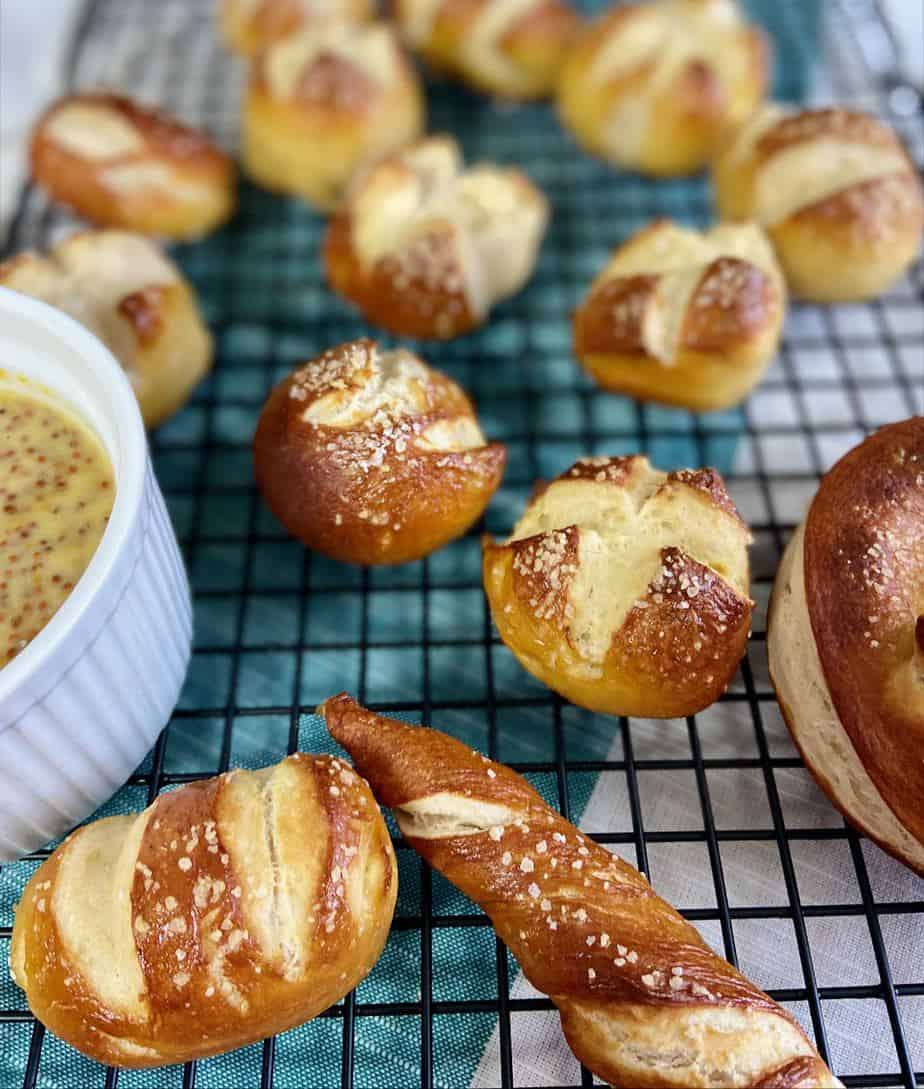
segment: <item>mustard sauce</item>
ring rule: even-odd
[[[114,474],[107,454],[97,436],[70,410],[35,387],[0,373],[0,669],[21,652],[57,612],[88,566],[108,523],[114,500]]]

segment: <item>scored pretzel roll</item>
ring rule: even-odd
[[[308,24],[328,20],[361,23],[372,18],[374,11],[373,0],[220,0],[217,14],[220,30],[230,48],[247,56],[259,53],[275,42]]]
[[[174,264],[153,242],[142,236],[115,230],[81,232],[56,245],[46,256],[31,251],[23,252],[0,265],[0,285],[52,304],[84,325],[108,347],[127,374],[139,403],[146,427],[153,428],[184,406],[194,388],[211,366],[213,351],[212,338],[199,313],[196,294]]]
[[[502,478],[507,453],[500,443],[486,443],[469,399],[453,381],[404,349],[382,351],[374,341],[363,339],[332,348],[294,372],[274,389],[261,414],[254,441],[255,475],[266,502],[286,528],[309,547],[338,560],[360,564],[397,564],[419,559],[464,533],[481,515]]]
[[[349,753],[382,804],[391,807],[405,840],[430,864],[482,908],[534,987],[548,995],[558,1008],[567,1042],[578,1059],[602,1080],[625,1089],[749,1087],[756,1089],[823,1089],[840,1086],[793,1017],[707,947],[697,930],[653,891],[643,875],[557,814],[519,775],[435,729],[412,726],[368,712],[344,694],[321,706],[330,733]]]
[[[354,303],[369,321],[401,336],[448,339],[469,331],[483,322],[494,305],[519,291],[531,276],[548,218],[548,204],[543,194],[520,171],[482,163],[465,169],[457,142],[448,136],[429,137],[376,165],[356,181],[342,209],[330,221],[324,249],[327,277],[334,290]]]
[[[871,116],[840,108],[798,110],[767,103],[726,144],[712,165],[716,206],[722,219],[755,221],[768,231],[794,296],[825,302],[860,300],[878,296],[908,267],[919,250],[924,222],[924,193],[914,165],[895,132]]]
[[[567,0],[395,0],[395,16],[405,38],[413,48],[435,68],[450,73],[483,92],[512,99],[534,99],[548,96],[553,92],[565,49],[579,21]]]
[[[102,91],[69,96],[54,103],[37,122],[31,140],[31,169],[34,177],[53,199],[73,208],[80,216],[94,223],[174,239],[195,239],[215,229],[230,217],[235,207],[235,170],[231,159],[203,133],[181,123],[160,110],[144,106],[127,97]]]
[[[528,671],[575,704],[604,713],[650,717],[690,716],[713,703],[727,686],[745,650],[753,604],[748,595],[748,532],[715,470],[703,469],[664,473],[653,468],[645,456],[584,458],[547,486],[538,488],[510,537],[500,545],[485,537],[483,559],[484,585],[499,636]]]
[[[397,868],[387,828],[367,784],[338,758],[298,753],[271,767],[256,771],[235,771],[161,795],[144,812],[98,820],[78,829],[35,872],[16,911],[10,957],[12,972],[36,1017],[55,1034],[96,1061],[117,1066],[143,1068],[194,1060],[238,1048],[307,1021],[340,999],[371,971],[386,941],[397,893]]]
[[[558,85],[558,109],[563,122],[583,148],[615,165],[654,175],[673,176],[693,173],[707,163],[725,130],[744,121],[762,99],[769,79],[770,57],[768,42],[762,32],[744,22],[735,0],[655,0],[616,6],[588,26],[567,52]]]
[[[822,480],[807,516],[787,547],[774,586],[768,622],[769,670],[784,717],[809,769],[830,799],[856,827],[900,860],[924,876],[924,666],[924,416],[885,426],[843,457]]]
[[[417,138],[423,129],[425,106],[418,79],[391,27],[381,21],[362,25],[329,21],[311,24],[272,45],[253,62],[243,110],[243,168],[254,181],[271,190],[300,196],[323,210],[335,209],[355,171]]]
[[[574,348],[578,360],[605,389],[701,411],[726,408],[739,402],[760,379],[777,349],[785,311],[785,286],[771,246],[763,232],[753,224],[721,225],[700,234],[661,219],[645,228],[615,250],[609,262],[591,286],[589,294],[574,315]]]

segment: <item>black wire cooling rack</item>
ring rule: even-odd
[[[164,788],[244,764],[269,763],[295,748],[327,744],[311,710],[320,699],[344,687],[372,707],[443,726],[515,766],[601,841],[635,861],[723,953],[796,1013],[847,1086],[924,1085],[924,884],[849,829],[812,785],[782,726],[766,671],[764,609],[782,547],[826,468],[874,426],[924,410],[924,270],[920,264],[882,300],[835,309],[793,306],[778,361],[742,410],[697,416],[596,393],[570,359],[570,313],[611,246],[655,214],[701,223],[710,217],[707,182],[655,182],[613,172],[579,154],[543,106],[504,108],[443,85],[429,87],[430,128],[455,132],[470,156],[520,163],[549,194],[555,217],[532,285],[471,336],[421,352],[474,393],[487,434],[509,444],[509,473],[486,521],[496,533],[508,529],[535,478],[556,474],[582,454],[646,451],[660,467],[718,464],[754,533],[755,631],[738,677],[717,706],[684,722],[619,721],[577,711],[527,677],[496,638],[480,588],[478,530],[421,563],[390,570],[350,570],[303,551],[272,520],[253,489],[248,440],[271,383],[320,349],[368,330],[324,288],[317,259],[322,222],[305,208],[243,186],[240,215],[224,232],[175,254],[196,285],[217,341],[216,367],[186,410],[151,437],[155,463],[186,557],[195,596],[196,639],[190,675],[178,708],[153,751],[107,811],[141,807]],[[0,1086],[461,1086],[473,1076],[472,1033],[490,1053],[493,1085],[533,1085],[517,1044],[524,1022],[551,1009],[549,1001],[515,984],[516,968],[480,913],[397,841],[402,887],[395,927],[383,960],[365,984],[307,1028],[222,1059],[145,1074],[102,1070],[43,1033],[5,972],[15,897],[46,851],[0,870]],[[72,87],[116,86],[157,102],[235,145],[242,69],[215,41],[210,0],[92,0],[83,11],[66,70]],[[778,96],[795,99],[816,95],[873,109],[899,127],[919,164],[924,158],[920,92],[900,78],[902,47],[872,0],[754,2],[750,6],[776,40]],[[7,237],[6,251],[45,244],[72,224],[26,186]],[[593,1078],[575,1065],[561,1083],[589,1086]],[[595,800],[605,779],[612,787],[606,806]]]

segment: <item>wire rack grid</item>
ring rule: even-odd
[[[476,334],[422,353],[473,392],[486,432],[509,445],[508,474],[486,521],[493,532],[509,529],[535,479],[557,474],[581,454],[646,451],[660,467],[717,464],[755,533],[753,590],[758,606],[749,653],[728,693],[713,708],[684,722],[617,721],[574,709],[525,675],[498,640],[481,591],[478,529],[426,561],[391,570],[356,570],[333,564],[289,541],[253,488],[248,440],[268,389],[300,360],[366,331],[359,319],[324,289],[317,259],[323,223],[302,206],[243,186],[240,214],[226,230],[176,255],[195,283],[216,337],[217,365],[186,410],[151,437],[155,466],[185,553],[195,596],[196,636],[191,672],[176,712],[147,760],[104,812],[138,809],[164,789],[238,765],[266,764],[297,748],[331,747],[312,709],[325,696],[344,688],[377,709],[440,725],[521,770],[561,811],[638,865],[718,949],[796,1013],[847,1086],[924,1085],[924,886],[850,829],[818,793],[788,740],[767,677],[764,623],[766,602],[782,547],[828,465],[878,424],[924,411],[924,270],[920,264],[882,300],[837,309],[793,306],[778,361],[741,410],[697,416],[596,393],[569,357],[569,314],[612,245],[656,214],[703,224],[710,216],[708,185],[702,180],[654,183],[612,172],[578,153],[544,106],[513,108],[483,102],[452,86],[429,86],[430,128],[455,132],[470,156],[521,164],[549,194],[555,217],[532,284]],[[395,926],[381,963],[359,989],[310,1025],[221,1059],[148,1073],[105,1071],[62,1045],[33,1020],[6,971],[14,902],[46,851],[0,870],[0,1086],[462,1086],[475,1074],[471,1050],[494,1049],[494,1085],[532,1085],[516,1043],[526,1019],[553,1016],[547,999],[516,984],[517,968],[482,915],[396,839],[402,885]],[[157,102],[235,145],[242,69],[215,41],[210,0],[92,0],[85,8],[68,66],[72,86],[115,85]],[[755,0],[750,6],[776,40],[778,95],[796,100],[817,93],[873,109],[899,126],[919,164],[924,158],[920,95],[898,77],[900,47],[873,0],[836,0],[828,4]],[[27,186],[7,239],[7,251],[48,242],[73,224]],[[541,1083],[591,1086],[591,1075],[574,1064]],[[593,791],[606,779],[620,803],[601,820]],[[772,932],[780,957],[759,955],[755,931]]]

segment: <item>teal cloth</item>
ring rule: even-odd
[[[481,637],[486,627],[478,540],[468,536],[422,563],[366,573],[311,556],[288,538],[253,494],[249,442],[266,390],[296,364],[334,343],[369,332],[353,312],[324,288],[318,257],[324,221],[296,201],[276,198],[243,185],[240,214],[225,231],[177,252],[215,330],[218,354],[214,373],[200,387],[192,403],[153,437],[156,470],[186,554],[194,591],[196,651],[164,751],[164,772],[214,774],[225,754],[231,766],[255,767],[278,761],[287,751],[293,700],[298,704],[298,747],[315,752],[335,748],[311,708],[341,688],[375,702],[527,700],[545,693],[501,645],[490,647],[491,678]],[[443,84],[430,90],[430,129],[459,135],[468,155],[522,165],[550,196],[554,215],[534,279],[521,296],[498,308],[486,328],[450,344],[423,346],[423,355],[473,392],[486,434],[509,443],[508,475],[486,519],[490,530],[509,529],[536,477],[556,475],[582,454],[646,451],[664,469],[706,462],[729,471],[744,418],[740,410],[699,416],[595,393],[571,360],[569,315],[613,245],[657,213],[701,224],[709,218],[708,186],[703,179],[658,183],[614,172],[577,152],[546,106],[500,107]],[[354,1086],[387,1089],[420,1085],[420,932],[394,929],[381,961],[356,993],[358,1003],[409,1004],[412,1013],[356,1017]],[[507,762],[555,761],[555,715],[560,714],[567,761],[603,759],[612,741],[614,720],[547,702],[497,710],[495,756]],[[437,1002],[497,1001],[495,943],[490,927],[439,928],[432,930],[433,999]],[[775,38],[777,96],[803,98],[817,43],[818,2],[755,0],[747,5]],[[343,1021],[325,1016],[277,1039],[273,1083],[280,1087],[331,1089],[340,1084]],[[495,1013],[450,1011],[433,1017],[433,1083],[443,1089],[466,1087],[496,1020]],[[45,1087],[103,1086],[105,1071],[46,1035],[36,1084]],[[235,1089],[260,1085],[263,1046],[256,1045],[197,1065],[196,1086]],[[22,1084],[34,1025],[24,1022],[0,1026],[0,1089]],[[433,723],[483,750],[490,745],[485,708],[434,711]],[[420,916],[422,865],[410,851],[401,850],[398,919]],[[23,862],[0,869],[0,927],[11,926],[14,905],[37,863]],[[476,909],[438,875],[432,877],[433,915],[472,914]],[[120,1073],[122,1089],[181,1086],[183,1069]],[[0,1009],[26,1007],[7,970],[9,941],[0,937]],[[567,773],[571,818],[579,819],[594,784],[592,773]],[[119,814],[144,807],[147,787],[129,784],[101,812]],[[530,777],[550,802],[558,801],[554,774]],[[424,624],[432,644],[425,664]],[[366,626],[368,650],[356,649]]]

